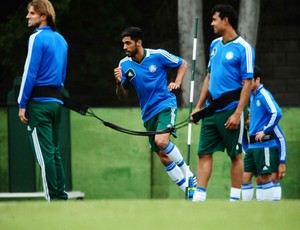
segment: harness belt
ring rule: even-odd
[[[262,139],[261,142],[269,141],[274,139],[274,136],[271,134],[267,134],[269,135],[265,135]],[[250,144],[253,144],[258,142],[260,142],[255,139],[255,136],[250,136]]]
[[[34,87],[31,94],[31,98],[38,97],[48,97],[55,98],[60,100],[64,102],[63,106],[80,114],[86,116],[94,117],[100,121],[106,126],[117,131],[132,135],[145,136],[152,136],[158,134],[170,133],[175,131],[175,130],[183,127],[187,125],[188,124],[188,120],[186,120],[180,123],[175,127],[175,126],[170,127],[163,130],[155,131],[139,131],[131,130],[127,129],[106,121],[102,119],[95,114],[94,113],[91,108],[90,108],[86,105],[78,102],[69,97],[64,95],[63,92],[58,89],[54,87],[44,86],[36,86],[38,87]]]
[[[210,115],[218,109],[221,109],[228,105],[228,104],[232,102],[240,99],[240,94],[242,89],[241,88],[236,90],[228,92],[224,94],[220,97],[214,100],[212,98],[210,94],[208,100],[210,103],[211,104],[207,107],[203,109],[192,115],[193,119],[193,122],[196,123],[201,119]]]
[[[38,97],[46,97],[55,98],[60,100],[64,102],[63,106],[69,109],[79,113],[82,115],[86,115],[87,111],[90,108],[86,105],[75,101],[69,97],[65,96],[62,91],[55,87],[47,86],[35,86],[32,91],[31,96],[31,98]]]

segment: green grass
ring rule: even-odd
[[[300,201],[296,200],[292,200],[277,202],[232,202],[221,200],[209,200],[203,203],[194,203],[182,200],[136,200],[133,199],[129,200],[99,200],[77,201],[57,202],[47,203],[43,201],[21,202],[0,202],[0,228],[7,230],[38,230],[42,229],[71,230],[85,229],[90,230],[107,229],[116,230],[120,229],[125,230],[138,230],[185,229],[199,229],[216,230],[214,229],[231,230],[239,229],[248,230],[277,230],[285,229],[292,230],[299,229],[300,221],[299,217],[300,207]]]
[[[133,136],[121,133],[106,127],[96,119],[82,116],[72,111],[70,116],[71,126],[71,142],[72,174],[73,190],[85,192],[85,199],[143,199],[152,198],[183,199],[183,193],[170,179],[155,154],[149,152],[147,137]],[[283,198],[296,199],[300,198],[300,171],[299,167],[300,163],[299,153],[300,145],[300,108],[283,108],[283,117],[280,123],[287,139],[288,150],[287,173],[281,183],[283,188]],[[213,174],[209,183],[207,199],[228,199],[230,184],[230,177],[229,173],[230,161],[225,153],[218,152],[214,156],[214,163]],[[93,108],[94,112],[103,119],[129,129],[144,131],[139,108]],[[0,192],[8,192],[8,187],[7,126],[6,111],[0,108]],[[200,126],[193,125],[190,167],[196,173],[197,163],[197,149]],[[186,160],[187,148],[187,127],[178,130],[178,139],[171,139],[179,148]],[[178,123],[188,117],[188,109],[179,109]]]

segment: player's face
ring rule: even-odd
[[[213,27],[214,31],[214,33],[222,35],[225,30],[224,25],[224,21],[223,21],[225,18],[222,20],[219,15],[219,12],[215,12],[212,18],[211,26]]]
[[[257,77],[257,79],[252,78],[252,80],[251,91],[255,91],[259,85],[259,81]]]
[[[135,56],[137,53],[137,43],[128,36],[127,36],[122,39],[123,45],[123,49],[125,53],[128,57],[135,57]]]
[[[43,26],[45,21],[46,16],[44,15],[42,15],[38,13],[34,10],[33,6],[30,6],[28,10],[28,13],[26,17],[28,20],[28,27],[34,27],[39,28]]]

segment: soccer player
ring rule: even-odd
[[[254,188],[252,182],[253,175],[257,176],[256,181],[256,199],[259,201],[267,200],[268,201],[273,200],[277,201],[281,199],[281,192],[280,180],[284,177],[286,169],[286,143],[284,135],[279,125],[279,122],[282,116],[282,112],[279,106],[274,99],[271,93],[261,84],[262,76],[260,68],[255,66],[253,83],[252,84],[250,102],[250,121],[249,125],[250,143],[248,150],[245,155],[244,162],[244,170],[242,190],[242,197],[244,201],[249,201],[253,199]]]
[[[65,200],[69,197],[65,191],[65,181],[64,170],[58,143],[58,139],[61,111],[63,102],[61,97],[61,93],[66,75],[68,44],[60,34],[55,31],[55,12],[51,3],[47,0],[33,0],[27,5],[28,13],[26,17],[28,20],[28,27],[35,27],[35,32],[30,36],[28,44],[28,52],[26,60],[18,99],[19,107],[19,115],[21,122],[27,125],[28,132],[36,158],[41,169],[42,179],[45,198],[47,201],[54,200]]]
[[[116,93],[120,99],[126,98],[128,94],[129,86],[133,85],[138,96],[140,104],[144,126],[147,131],[160,131],[175,125],[177,113],[177,103],[175,94],[171,92],[180,88],[187,66],[187,62],[181,58],[174,55],[162,49],[151,49],[143,47],[143,31],[137,27],[128,27],[121,34],[123,49],[126,55],[120,62],[118,67],[114,69],[114,75],[116,83]],[[152,150],[157,153],[168,174],[174,182],[184,191],[189,185],[196,186],[196,177],[188,168],[178,148],[170,140],[171,135],[176,137],[176,131],[170,133],[158,134],[149,137],[149,142]],[[167,67],[173,68],[177,68],[177,75],[175,81],[168,84],[167,79]]]
[[[191,120],[195,122],[193,115],[200,111],[205,104],[208,108],[213,104],[223,104],[226,98],[226,105],[219,107],[211,114],[203,118],[202,122],[198,152],[198,157],[197,188],[193,197],[193,201],[205,201],[207,195],[206,190],[212,171],[214,152],[227,150],[227,154],[231,160],[231,178],[230,201],[235,201],[240,200],[241,187],[243,172],[243,166],[241,138],[243,134],[246,107],[249,99],[254,66],[255,53],[253,48],[241,37],[236,32],[238,19],[236,11],[229,5],[221,5],[215,6],[212,10],[212,20],[211,24],[215,33],[222,36],[212,41],[210,45],[209,52],[210,57],[207,69],[207,74],[205,78],[199,99],[195,108],[191,115]],[[237,96],[232,96],[234,92],[238,92]]]

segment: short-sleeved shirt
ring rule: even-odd
[[[179,57],[174,55],[162,49],[144,49],[145,55],[141,63],[134,62],[131,57],[126,57],[120,61],[119,65],[122,69],[122,84],[125,89],[128,89],[130,84],[133,85],[138,96],[142,114],[143,121],[145,122],[166,108],[177,108],[176,95],[169,91],[167,87],[167,68],[179,68],[184,60]]]
[[[239,89],[243,87],[243,80],[248,79],[252,79],[253,75],[255,55],[254,48],[241,37],[237,36],[236,38],[224,44],[221,37],[216,39],[211,43],[209,51],[210,57],[207,69],[210,74],[209,89],[208,89],[214,100],[218,98],[227,92],[232,91]],[[236,107],[239,101],[234,101],[227,106],[221,110],[217,110],[216,112],[230,109]]]

